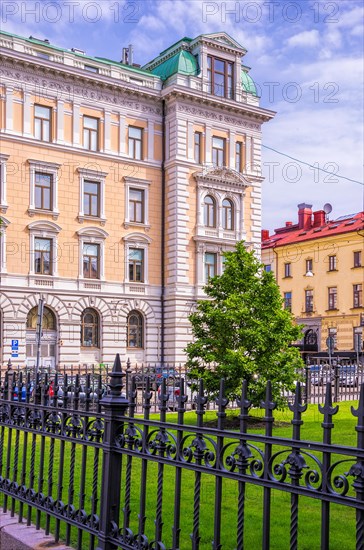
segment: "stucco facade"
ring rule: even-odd
[[[328,353],[328,336],[334,339],[334,352],[343,356],[354,357],[363,354],[364,306],[363,301],[364,271],[364,211],[330,220],[323,210],[312,212],[312,205],[304,204],[298,205],[298,223],[286,222],[285,226],[278,229],[271,235],[266,231],[262,231],[262,261],[267,269],[274,272],[282,293],[285,307],[291,309],[297,323],[303,325],[304,337],[300,343],[301,350],[307,353]]]
[[[1,362],[34,363],[35,329],[33,318],[39,299],[43,297],[49,318],[48,330],[44,326],[42,359],[54,365],[111,362],[117,352],[134,362],[182,361],[190,334],[188,316],[197,298],[202,298],[208,260],[215,259],[214,272],[222,272],[222,251],[233,248],[235,242],[244,238],[251,247],[260,248],[261,190],[261,125],[275,115],[259,106],[259,98],[242,84],[249,76],[241,61],[246,51],[224,32],[180,41],[143,68],[87,56],[81,52],[59,49],[45,42],[0,33],[1,89],[0,99],[1,163],[0,209],[2,222],[0,242],[1,324]],[[206,197],[212,201],[214,220],[206,220]],[[170,73],[160,67],[184,52],[183,63],[167,63]],[[226,69],[225,82],[218,84],[218,62]]]

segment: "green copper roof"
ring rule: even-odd
[[[114,61],[106,58],[100,57],[94,57],[83,54],[67,49],[58,47],[35,38],[28,38],[1,30],[0,33],[1,34],[20,39],[40,46],[45,49],[49,49],[58,51],[68,53],[81,59],[86,61],[93,61],[122,68],[136,73],[142,74],[146,76],[151,74],[150,71],[144,70],[141,68],[134,67],[130,65],[126,65],[120,62]]]
[[[242,70],[241,77],[241,81],[243,89],[245,92],[250,93],[255,96],[258,96],[256,86],[253,80],[250,76],[246,71]]]
[[[177,73],[185,75],[191,75],[195,76],[199,73],[199,69],[197,61],[194,55],[187,51],[183,50],[176,53],[176,54],[151,70],[152,74],[159,76],[163,80],[165,80],[171,76]]]

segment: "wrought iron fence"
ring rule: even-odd
[[[318,515],[321,532],[321,549],[330,549],[333,504],[355,513],[353,533],[357,550],[364,548],[364,384],[361,384],[359,406],[351,412],[357,418],[356,445],[332,444],[333,418],[339,410],[332,402],[332,384],[328,380],[318,412],[321,416],[322,441],[302,439],[303,414],[308,406],[302,402],[300,382],[289,407],[291,414],[291,438],[273,434],[273,400],[269,381],[263,406],[264,434],[251,433],[249,425],[250,402],[245,381],[238,402],[238,427],[235,431],[227,426],[227,406],[222,379],[217,400],[217,425],[213,427],[203,422],[208,401],[200,381],[196,400],[195,423],[186,424],[186,401],[185,382],[182,377],[174,423],[168,415],[168,391],[165,378],[161,385],[158,419],[151,415],[153,390],[147,377],[145,383],[142,415],[137,414],[137,391],[135,376],[125,388],[126,377],[117,355],[106,394],[98,380],[98,397],[92,410],[90,375],[86,377],[84,403],[81,403],[79,379],[75,385],[71,408],[66,395],[58,402],[56,387],[51,397],[48,376],[39,377],[33,391],[29,374],[24,387],[22,377],[15,382],[6,376],[1,387],[0,412],[0,490],[3,495],[3,509],[19,513],[19,521],[34,522],[38,528],[44,524],[47,533],[53,532],[57,541],[62,537],[78,549],[123,550],[203,549],[226,550],[258,547],[260,538],[262,549],[269,550],[274,532],[274,519],[286,509],[288,537],[285,548],[298,549],[300,528],[299,519],[308,499]],[[252,496],[260,501],[258,516],[251,516]],[[345,527],[348,532],[350,522],[348,512],[345,516]]]
[[[301,380],[302,396],[303,402],[317,404],[322,403],[327,382],[331,382],[333,402],[359,400],[359,389],[364,380],[364,366],[352,359],[336,359],[330,364],[328,359],[317,357],[297,373],[297,380]],[[191,379],[189,370],[181,363],[169,363],[162,366],[158,363],[133,364],[128,360],[125,366],[125,386],[128,392],[134,377],[137,394],[135,398],[136,413],[143,413],[143,398],[147,378],[149,378],[152,395],[150,402],[152,412],[159,412],[161,381],[166,380],[168,397],[168,406],[170,410],[177,410],[181,381],[184,380],[184,390],[187,397],[185,404],[186,409],[195,409],[198,389],[195,379]],[[47,383],[50,387],[45,396],[45,403],[51,402],[54,395],[54,387],[58,388],[58,405],[62,405],[64,395],[69,407],[73,408],[75,399],[78,395],[79,407],[83,409],[88,401],[90,409],[97,410],[98,402],[105,392],[112,366],[108,364],[97,365],[91,364],[84,364],[65,368],[52,369],[46,368],[40,369],[38,385],[43,383],[47,376]],[[25,400],[25,385],[31,383],[31,397],[37,385],[34,368],[28,369],[13,365],[9,362],[8,366],[0,371],[0,386],[7,373],[10,385],[14,388],[13,392],[16,398],[20,380],[22,385],[23,402]],[[289,403],[294,401],[294,390],[282,392]],[[210,409],[217,409],[215,399],[208,399],[206,407]],[[228,408],[236,408],[236,403],[229,403]],[[213,368],[210,364],[206,368]]]

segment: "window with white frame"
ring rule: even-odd
[[[28,229],[30,234],[30,274],[37,276],[42,275],[53,276],[57,275],[58,271],[57,267],[59,254],[57,254],[57,249],[58,245],[57,241],[59,232],[61,231],[61,227],[54,223],[44,220],[36,221],[28,225]]]
[[[215,167],[221,167],[225,166],[226,152],[226,139],[224,138],[214,136],[212,139],[212,162]]]
[[[125,211],[125,222],[124,224],[126,228],[130,225],[143,225],[143,227],[149,227],[148,212],[148,204],[150,181],[129,177],[125,177],[125,202],[126,206]]]
[[[33,215],[37,212],[52,214],[53,219],[57,219],[59,215],[58,204],[58,170],[60,166],[59,164],[51,163],[35,160],[28,160],[30,175],[30,199],[28,211],[29,215]]]
[[[204,260],[205,260],[205,282],[207,283],[210,278],[215,276],[216,274],[217,276],[217,253],[210,252],[206,252]]]
[[[53,269],[53,249],[53,240],[49,238],[35,237],[34,242],[34,273],[42,275],[52,275]]]
[[[52,109],[49,107],[41,105],[34,105],[34,137],[39,140],[48,142],[51,141],[52,126],[51,122],[52,114]]]
[[[96,227],[87,227],[77,231],[79,238],[79,247],[80,251],[79,258],[79,275],[81,279],[96,279],[103,280],[105,275],[104,272],[104,257],[105,239],[109,236],[107,232],[100,228]]]
[[[226,198],[222,201],[222,226],[224,230],[233,230],[234,228],[234,206],[231,200]]]
[[[6,271],[6,230],[10,222],[5,217],[0,215],[0,273],[5,273]]]
[[[204,226],[212,228],[216,228],[217,216],[217,212],[216,203],[215,199],[211,196],[207,195],[204,200]]]
[[[141,313],[137,311],[133,310],[128,314],[127,323],[127,348],[134,348],[143,349],[143,332],[144,328],[143,317]]]
[[[7,162],[9,158],[9,155],[3,154],[0,153],[0,212],[5,213],[8,207],[7,202],[7,190],[6,186],[7,182],[7,172],[6,170],[7,166]]]
[[[125,278],[126,282],[135,283],[148,283],[148,249],[151,242],[150,238],[140,233],[133,233],[124,237],[125,245]]]
[[[128,259],[129,277],[129,281],[136,282],[144,282],[144,249],[132,248],[130,247],[128,251]]]
[[[141,160],[143,159],[143,128],[136,127],[132,126],[129,126],[128,131],[128,140],[129,156],[134,159]]]
[[[99,119],[92,117],[83,115],[83,144],[84,148],[93,151],[99,151]]]
[[[104,224],[106,222],[105,209],[105,182],[107,173],[95,170],[78,168],[78,172],[80,176],[80,198],[79,200],[80,208],[78,216],[78,221],[82,223],[84,219],[92,219],[96,218]]]

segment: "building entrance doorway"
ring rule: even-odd
[[[55,369],[56,365],[57,344],[58,336],[55,316],[49,308],[44,307],[42,329],[40,352],[40,365],[38,366],[48,369]],[[27,368],[31,368],[35,367],[37,354],[36,328],[38,309],[39,308],[35,307],[29,311],[27,318],[26,333],[26,364]]]

